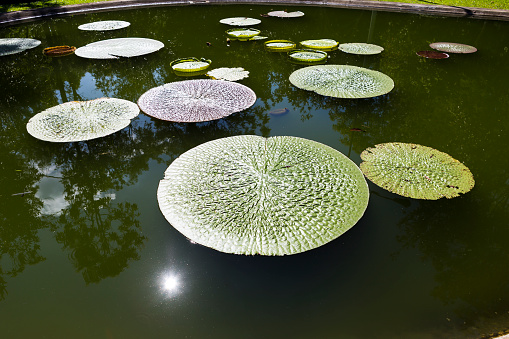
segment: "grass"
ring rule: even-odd
[[[433,0],[383,0],[390,2],[398,2],[418,4],[439,5],[443,5],[459,7],[476,7],[494,9],[502,9],[509,10],[509,0]],[[111,0],[40,0],[36,1],[24,0],[11,0],[6,4],[0,5],[0,12],[6,12],[23,10],[68,5],[107,1]]]

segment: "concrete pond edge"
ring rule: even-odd
[[[413,4],[393,2],[384,2],[364,0],[252,0],[113,0],[109,1],[72,5],[51,7],[20,11],[0,13],[0,27],[22,23],[46,18],[82,14],[94,12],[99,12],[140,8],[173,6],[248,4],[255,5],[282,5],[305,6],[313,6],[343,8],[367,10],[385,11],[426,15],[473,18],[478,19],[509,21],[509,11],[505,10],[463,7],[457,6],[435,5]]]

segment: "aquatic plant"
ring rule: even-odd
[[[202,58],[200,59],[193,57],[187,58],[182,58],[175,60],[170,63],[170,67],[175,71],[180,72],[196,72],[205,70],[211,65],[211,60],[206,59]]]
[[[284,52],[287,51],[294,49],[297,45],[293,42],[288,40],[269,40],[264,43],[265,48],[270,51]]]
[[[142,94],[138,101],[139,108],[147,114],[155,118],[168,121],[181,122],[198,122],[216,120],[246,109],[252,106],[256,100],[256,94],[248,87],[237,83],[228,81],[206,80],[201,79],[199,80],[190,80],[168,83],[158,87],[153,88]]]
[[[47,56],[53,57],[57,57],[66,56],[74,53],[76,49],[76,47],[72,46],[64,45],[66,46],[58,46],[45,48],[42,53]]]
[[[381,53],[384,49],[383,47],[377,45],[365,43],[343,43],[338,46],[339,50],[343,51],[343,52],[351,54],[366,55],[372,55]]]
[[[217,80],[236,81],[246,78],[249,76],[249,71],[245,71],[244,68],[240,67],[234,68],[228,68],[224,67],[226,68],[220,68],[214,69],[208,72],[207,75],[208,76],[212,78]]]
[[[309,40],[301,41],[300,44],[301,45],[306,48],[311,49],[330,51],[334,50],[338,47],[338,42],[334,40],[330,39],[317,39],[315,40]]]
[[[360,165],[361,170],[368,179],[377,185],[393,193],[416,199],[436,200],[444,197],[453,198],[469,191],[474,187],[475,182],[472,174],[468,168],[460,162],[449,155],[432,148],[416,144],[395,142],[391,143],[379,144],[372,148],[368,148],[360,154],[363,161]]]
[[[0,38],[0,56],[4,56],[9,55],[20,53],[26,50],[34,48],[40,45],[42,42],[36,39],[26,38]]]
[[[233,39],[237,39],[241,41],[246,41],[251,39],[260,34],[260,30],[255,29],[251,28],[234,28],[226,31],[226,32],[229,37]]]
[[[431,43],[429,46],[434,49],[444,52],[449,53],[460,53],[464,54],[469,53],[473,53],[477,51],[477,48],[476,48],[472,46],[458,43],[444,42],[438,42],[434,43]]]
[[[110,39],[94,42],[78,48],[75,52],[76,55],[84,58],[97,59],[117,59],[120,57],[132,57],[144,55],[155,52],[164,47],[163,43],[157,40],[145,38],[116,38],[114,39]]]
[[[259,24],[262,20],[252,18],[244,17],[234,17],[230,18],[220,19],[220,23],[226,24],[232,26],[250,26]]]
[[[310,66],[296,70],[289,77],[290,82],[295,86],[306,90],[313,91],[321,95],[342,98],[367,98],[382,95],[390,92],[394,86],[393,80],[388,76],[380,72],[360,67],[345,65],[318,65],[316,66]]]
[[[213,140],[200,145],[184,153],[171,163],[159,185],[157,195],[160,210],[171,225],[192,241],[222,252],[251,255],[290,255],[310,250],[332,241],[355,225],[362,216],[368,204],[369,192],[367,184],[359,168],[348,158],[333,148],[311,140],[286,136],[266,138],[253,135],[244,135]]]
[[[444,59],[449,58],[449,54],[437,51],[423,50],[424,51],[420,51],[416,52],[417,55],[423,57],[433,59]]]
[[[78,101],[68,102],[55,106],[49,108],[37,114],[30,119],[26,126],[28,133],[38,139],[53,142],[72,142],[88,140],[103,137],[116,132],[128,126],[133,118],[137,117],[140,110],[136,104],[127,100],[112,98],[101,98],[88,101]]]
[[[271,17],[288,18],[293,18],[300,17],[304,16],[304,13],[300,11],[287,12],[285,11],[272,11],[267,13],[267,15]]]
[[[296,49],[298,50],[294,50],[287,53],[288,56],[291,60],[306,63],[315,63],[323,61],[327,59],[327,53],[323,51],[307,49]]]
[[[92,31],[107,31],[120,29],[128,27],[130,23],[126,21],[114,20],[108,20],[104,21],[98,21],[80,25],[78,28],[79,30]]]

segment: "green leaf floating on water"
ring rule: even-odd
[[[47,109],[37,114],[29,120],[26,127],[29,134],[41,140],[53,142],[72,142],[88,140],[106,136],[116,132],[128,126],[133,118],[137,117],[140,110],[136,104],[127,100],[112,98],[101,98],[88,101],[76,101],[64,103]]]
[[[338,42],[334,40],[330,39],[317,39],[315,40],[309,40],[301,41],[300,44],[305,47],[311,49],[323,50],[330,51],[334,50],[338,46]]]
[[[107,31],[121,29],[130,26],[130,23],[126,21],[112,20],[108,20],[104,21],[98,21],[85,24],[78,26],[79,31],[80,30],[89,31]]]
[[[435,42],[437,43],[432,43],[431,42],[430,47],[436,50],[449,53],[460,53],[462,54],[473,53],[477,51],[477,48],[472,46],[458,43],[444,42]]]
[[[20,53],[26,50],[34,48],[40,45],[41,41],[35,39],[25,38],[0,38],[0,56],[10,55]]]
[[[232,17],[230,18],[225,18],[220,20],[220,23],[226,24],[232,26],[248,26],[260,24],[261,20],[247,17]]]
[[[164,47],[163,43],[157,40],[145,38],[117,38],[104,40],[91,43],[77,49],[76,49],[75,54],[80,57],[94,59],[117,59],[120,57],[132,57],[144,55],[155,52]]]
[[[311,140],[286,136],[266,138],[252,135],[246,135],[218,139],[202,144],[186,152],[171,163],[158,187],[157,197],[161,211],[170,224],[192,241],[222,252],[239,254],[286,255],[307,251],[332,241],[355,225],[362,216],[368,204],[369,194],[367,183],[359,168],[348,158],[333,148]]]
[[[472,174],[468,168],[460,162],[449,155],[432,148],[415,144],[394,142],[396,143],[377,144],[374,148],[368,148],[361,153],[362,162],[360,168],[367,178],[377,185],[391,192],[407,197],[418,199],[436,200],[444,197],[453,198],[469,191],[474,187],[475,182]]]
[[[289,77],[290,82],[295,86],[306,90],[313,91],[321,95],[342,98],[366,98],[378,96],[388,93],[394,88],[394,82],[390,77],[380,72],[360,67],[345,65],[319,65],[302,68],[295,71]]]
[[[373,55],[381,53],[384,49],[383,47],[377,45],[364,43],[346,43],[338,45],[338,48],[345,53],[363,55]]]
[[[245,71],[243,67],[238,67],[236,68],[220,68],[214,69],[208,72],[207,73],[206,75],[214,79],[218,80],[235,81],[243,79],[248,77],[249,75],[249,71]]]

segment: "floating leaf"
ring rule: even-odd
[[[430,47],[437,50],[448,53],[473,53],[477,51],[477,48],[476,48],[472,46],[458,43],[442,42],[435,42],[437,43],[432,43],[431,42]]]
[[[109,20],[105,21],[98,21],[80,25],[78,28],[79,30],[92,31],[107,31],[120,29],[128,27],[130,23],[126,21],[112,20]]]
[[[361,153],[362,162],[360,168],[367,178],[377,185],[391,192],[407,197],[418,199],[436,200],[444,197],[453,198],[469,191],[474,187],[474,177],[468,168],[460,162],[449,155],[432,148],[415,144],[395,142],[375,145],[375,148],[368,148]]]
[[[157,197],[160,209],[171,225],[188,238],[195,242],[222,252],[252,255],[290,255],[313,249],[332,241],[355,225],[362,216],[368,204],[369,192],[366,181],[359,169],[351,160],[333,148],[311,140],[287,136],[266,138],[252,135],[244,135],[213,140],[187,151],[171,163],[158,187]]]
[[[10,55],[20,53],[26,50],[34,48],[40,45],[41,41],[35,39],[25,38],[0,38],[0,56]]]
[[[158,119],[177,122],[199,122],[219,119],[244,110],[252,106],[256,100],[256,94],[249,88],[245,86],[234,82],[210,80],[188,80],[165,84],[161,86],[153,88],[146,92],[139,98],[138,103],[141,110],[147,114]]]
[[[283,11],[272,11],[268,13],[267,14],[267,15],[272,17],[287,18],[291,18],[300,17],[304,16],[304,13],[300,11],[289,12]]]
[[[220,24],[221,23],[233,26],[250,26],[259,24],[262,20],[252,18],[244,17],[233,17],[231,18],[227,18],[220,20]]]
[[[294,49],[297,45],[293,42],[288,40],[269,40],[264,43],[265,48],[270,51],[284,52],[287,51]]]
[[[300,44],[304,47],[311,49],[330,51],[334,50],[338,47],[338,42],[334,40],[330,39],[319,39],[315,40],[309,40],[301,41]]]
[[[432,59],[442,59],[449,58],[449,55],[446,53],[436,51],[432,51],[426,50],[424,51],[418,51],[416,54],[419,56]]]
[[[260,30],[255,29],[251,28],[236,28],[225,31],[230,38],[241,40],[239,41],[246,41],[260,34]]]
[[[83,58],[98,59],[117,59],[120,57],[132,57],[144,55],[155,52],[164,47],[163,43],[157,40],[142,38],[117,38],[104,40],[91,43],[77,49],[76,49],[75,54]]]
[[[364,98],[373,97],[385,94],[391,91],[394,86],[393,80],[388,76],[380,72],[359,67],[346,65],[320,65],[316,66],[310,66],[294,71],[290,76],[289,80],[293,85],[302,89],[313,91],[321,95],[342,98]]]
[[[199,59],[194,57],[188,58],[182,58],[172,61],[169,65],[177,72],[197,72],[202,71],[206,69],[211,65],[211,61],[203,58]]]
[[[248,77],[249,75],[249,71],[245,71],[242,67],[239,67],[235,68],[219,68],[212,70],[207,73],[207,77],[208,76],[214,79],[218,80],[237,81]]]
[[[126,100],[113,98],[101,98],[88,101],[76,101],[64,103],[47,109],[37,114],[29,120],[26,127],[29,134],[41,140],[53,142],[73,142],[93,139],[109,135],[118,131],[128,126],[133,118],[139,115],[139,107],[134,103]]]
[[[327,59],[327,53],[323,51],[316,50],[302,49],[299,49],[288,52],[288,57],[292,60],[301,62],[306,63],[315,63],[323,61]]]
[[[346,53],[362,55],[372,55],[381,53],[384,49],[383,47],[377,45],[365,43],[343,43],[345,44],[340,44],[338,48],[342,51]]]
[[[269,37],[264,36],[260,36],[258,35],[256,36],[255,36],[249,39],[250,40],[264,40],[268,38]]]
[[[58,46],[45,48],[42,53],[47,56],[53,57],[57,57],[66,56],[74,53],[76,49],[77,48],[73,46],[69,46],[65,45],[66,46]]]

